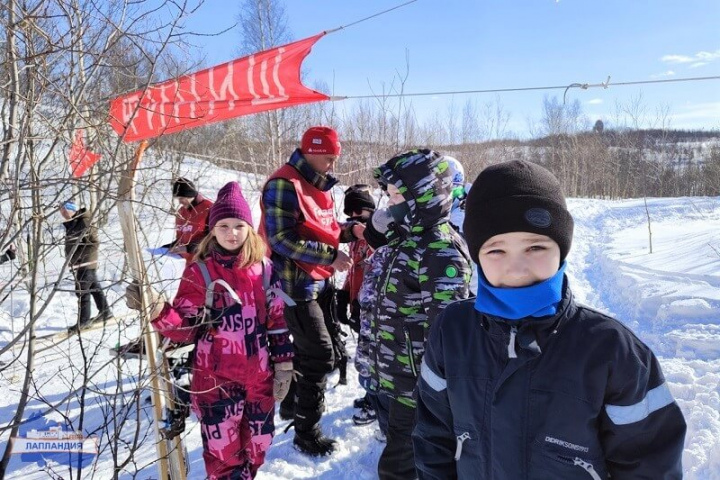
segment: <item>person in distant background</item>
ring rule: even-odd
[[[65,243],[65,255],[69,259],[68,263],[74,275],[76,286],[76,295],[79,301],[79,319],[77,324],[69,329],[78,330],[100,321],[105,322],[113,316],[104,293],[98,281],[96,272],[98,260],[99,241],[95,229],[91,224],[91,215],[85,208],[79,208],[77,204],[72,201],[66,201],[60,208],[60,214],[66,220],[63,224],[66,230]],[[94,301],[99,313],[95,317],[91,317],[91,296]]]
[[[162,247],[168,248],[170,252],[181,256],[188,261],[192,259],[197,247],[207,234],[208,230],[207,222],[210,208],[213,204],[212,200],[207,199],[198,192],[193,182],[185,178],[181,177],[172,183],[172,196],[181,205],[176,214],[176,237],[174,241]]]
[[[358,297],[361,286],[368,265],[367,260],[372,254],[373,250],[365,239],[363,238],[350,242],[349,253],[352,260],[352,265],[347,273],[342,289],[337,290],[337,304],[339,321],[350,326],[355,333],[360,334],[360,305]],[[349,187],[344,193],[344,212],[349,221],[356,221],[366,226],[376,207],[375,201],[371,194],[372,187],[365,184],[356,184]],[[353,405],[361,410],[353,415],[353,420],[356,425],[365,425],[373,422],[376,417],[373,406],[370,402],[368,391],[365,396],[355,400]],[[351,313],[348,317],[348,307]]]
[[[350,326],[354,332],[359,333],[359,319],[360,307],[357,300],[357,296],[362,282],[366,265],[365,260],[372,254],[372,250],[365,239],[360,239],[350,242],[349,253],[352,260],[352,265],[347,274],[342,288],[337,291],[338,303],[338,314],[341,322]],[[350,187],[345,191],[344,202],[344,212],[349,221],[355,221],[365,225],[370,218],[376,207],[375,202],[371,194],[371,186],[363,184],[357,184]],[[348,318],[348,306],[351,310]]]
[[[465,175],[464,168],[460,162],[455,158],[444,154],[444,158],[447,162],[452,180],[452,197],[453,201],[451,209],[450,220],[451,226],[462,235],[462,223],[464,219],[465,207],[465,200],[467,195],[465,189]]]
[[[2,264],[8,261],[14,260],[16,257],[16,247],[12,244],[10,244],[7,249],[3,255],[0,255],[0,264]]]
[[[464,167],[456,158],[445,155],[444,158],[448,163],[452,181],[452,195],[453,201],[450,216],[450,224],[464,239],[463,224],[465,216],[465,206],[467,197],[471,184],[465,182],[465,176]],[[476,295],[478,280],[477,267],[472,263],[472,274],[469,286],[469,291],[471,296]]]

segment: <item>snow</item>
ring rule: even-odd
[[[672,391],[689,424],[683,463],[687,480],[720,479],[720,199],[703,197],[647,199],[651,222],[653,253],[649,253],[648,227],[644,200],[619,201],[571,199],[568,204],[576,222],[574,242],[568,261],[568,274],[577,300],[613,316],[628,324],[658,355]],[[109,429],[128,441],[136,441],[139,449],[120,473],[120,478],[158,478],[149,409],[143,402],[149,382],[138,360],[116,362],[107,349],[140,333],[135,315],[123,316],[119,327],[89,333],[82,338],[90,376],[86,393],[84,431],[103,434],[99,427],[109,419]],[[288,423],[276,417],[276,437],[257,479],[315,478],[364,480],[377,478],[376,464],[384,445],[374,438],[375,425],[359,427],[352,424],[352,400],[363,395],[351,366],[348,386],[337,385],[337,373],[330,375],[322,424],[327,434],[339,440],[336,454],[321,459],[307,457],[292,449],[292,431],[283,432]],[[84,359],[77,338],[41,354],[36,362],[35,380],[39,393],[31,402],[24,416],[48,410],[47,403],[61,405],[46,417],[60,422],[63,414],[77,420],[81,407],[76,394],[62,401],[72,391],[81,388]],[[168,194],[171,168],[149,156],[142,175],[149,188],[138,191],[147,204],[138,210],[143,247],[153,248],[171,240],[173,223]],[[258,199],[262,178],[213,167],[201,160],[186,158],[179,172],[196,181],[200,191],[211,199],[226,181],[239,180],[252,207],[256,223],[259,219]],[[103,230],[100,275],[117,316],[125,314],[122,277],[123,258],[120,226],[114,216]],[[38,334],[58,331],[75,322],[75,301],[69,272],[61,283],[64,290],[54,296],[38,322]],[[31,296],[18,288],[0,307],[0,346],[26,322]],[[6,368],[0,375],[0,424],[10,423],[20,396],[22,369]],[[172,296],[185,263],[166,257],[152,257],[145,252],[149,271],[157,286]],[[184,434],[191,461],[191,479],[205,479],[199,426],[192,416]],[[113,462],[106,431],[100,439],[101,452],[93,468],[83,469],[83,478],[113,478]],[[18,455],[13,455],[7,479],[44,479],[49,475],[36,464],[21,462]],[[41,276],[53,282],[64,261],[59,247],[42,266]],[[0,278],[8,279],[12,265],[0,265]],[[54,238],[61,238],[60,224],[52,226]],[[56,472],[68,476],[68,467],[56,466]],[[6,448],[7,433],[0,437],[0,450]],[[351,355],[355,347],[355,338],[347,337]],[[124,460],[129,452],[121,447],[117,458]],[[141,387],[139,415],[134,407]],[[12,358],[8,352],[1,358],[6,361]]]

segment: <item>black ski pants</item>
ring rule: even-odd
[[[73,271],[75,279],[76,295],[79,300],[79,325],[85,325],[89,323],[91,318],[91,296],[94,301],[99,313],[105,313],[109,309],[105,295],[97,279],[96,270],[93,268],[80,267]]]
[[[380,457],[378,465],[379,480],[410,480],[418,478],[415,467],[413,446],[411,436],[415,423],[416,409],[390,398],[388,408],[388,421],[386,437],[387,443]]]
[[[298,301],[295,307],[286,306],[284,312],[287,327],[292,335],[295,355],[293,361],[297,376],[295,387],[295,414],[294,419],[296,431],[306,433],[319,431],[319,424],[324,408],[324,394],[328,375],[335,368],[336,356],[332,337],[327,324],[335,319],[330,310],[332,303],[327,301],[325,295],[333,293],[327,289],[317,300]]]

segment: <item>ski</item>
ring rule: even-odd
[[[142,342],[142,338],[138,338],[125,344],[109,348],[110,354],[126,359],[136,359],[143,358],[147,359],[146,351]],[[164,356],[169,359],[179,359],[192,353],[194,349],[194,345],[190,344],[174,345],[166,344],[161,349]]]
[[[147,272],[143,261],[137,234],[137,223],[133,208],[135,200],[135,175],[147,145],[147,141],[143,141],[138,147],[134,156],[120,179],[117,203],[126,255],[131,278],[140,283],[141,301],[141,309],[140,316],[147,361],[150,369],[151,395],[153,410],[153,428],[155,433],[159,479],[186,480],[189,469],[189,459],[180,434],[169,439],[163,432],[169,419],[169,413],[175,410],[174,388],[167,360],[162,354],[158,354],[158,336],[148,317],[149,303],[145,290],[147,283]]]
[[[79,330],[73,329],[68,329],[53,333],[38,335],[35,338],[35,353],[41,353],[58,346],[71,339],[78,337],[79,334],[84,334],[90,332],[100,330],[109,327],[119,326],[122,321],[126,318],[136,315],[136,312],[129,312],[127,313],[114,316],[103,322],[101,321],[93,323],[84,327]],[[10,350],[13,355],[27,347],[26,342],[17,342]]]
[[[128,313],[115,316],[103,322],[101,321],[93,323],[78,330],[70,328],[66,330],[52,334],[40,336],[36,337],[36,347],[35,352],[40,353],[53,348],[61,344],[65,341],[76,337],[80,335],[110,327],[119,326],[122,320],[135,314],[135,312]]]

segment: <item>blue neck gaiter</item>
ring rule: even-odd
[[[475,309],[480,312],[510,320],[518,320],[528,317],[543,317],[553,315],[557,312],[557,307],[562,299],[564,274],[567,262],[563,262],[558,271],[554,276],[531,286],[515,288],[499,288],[491,286],[480,269],[479,273],[477,297],[475,304]]]

